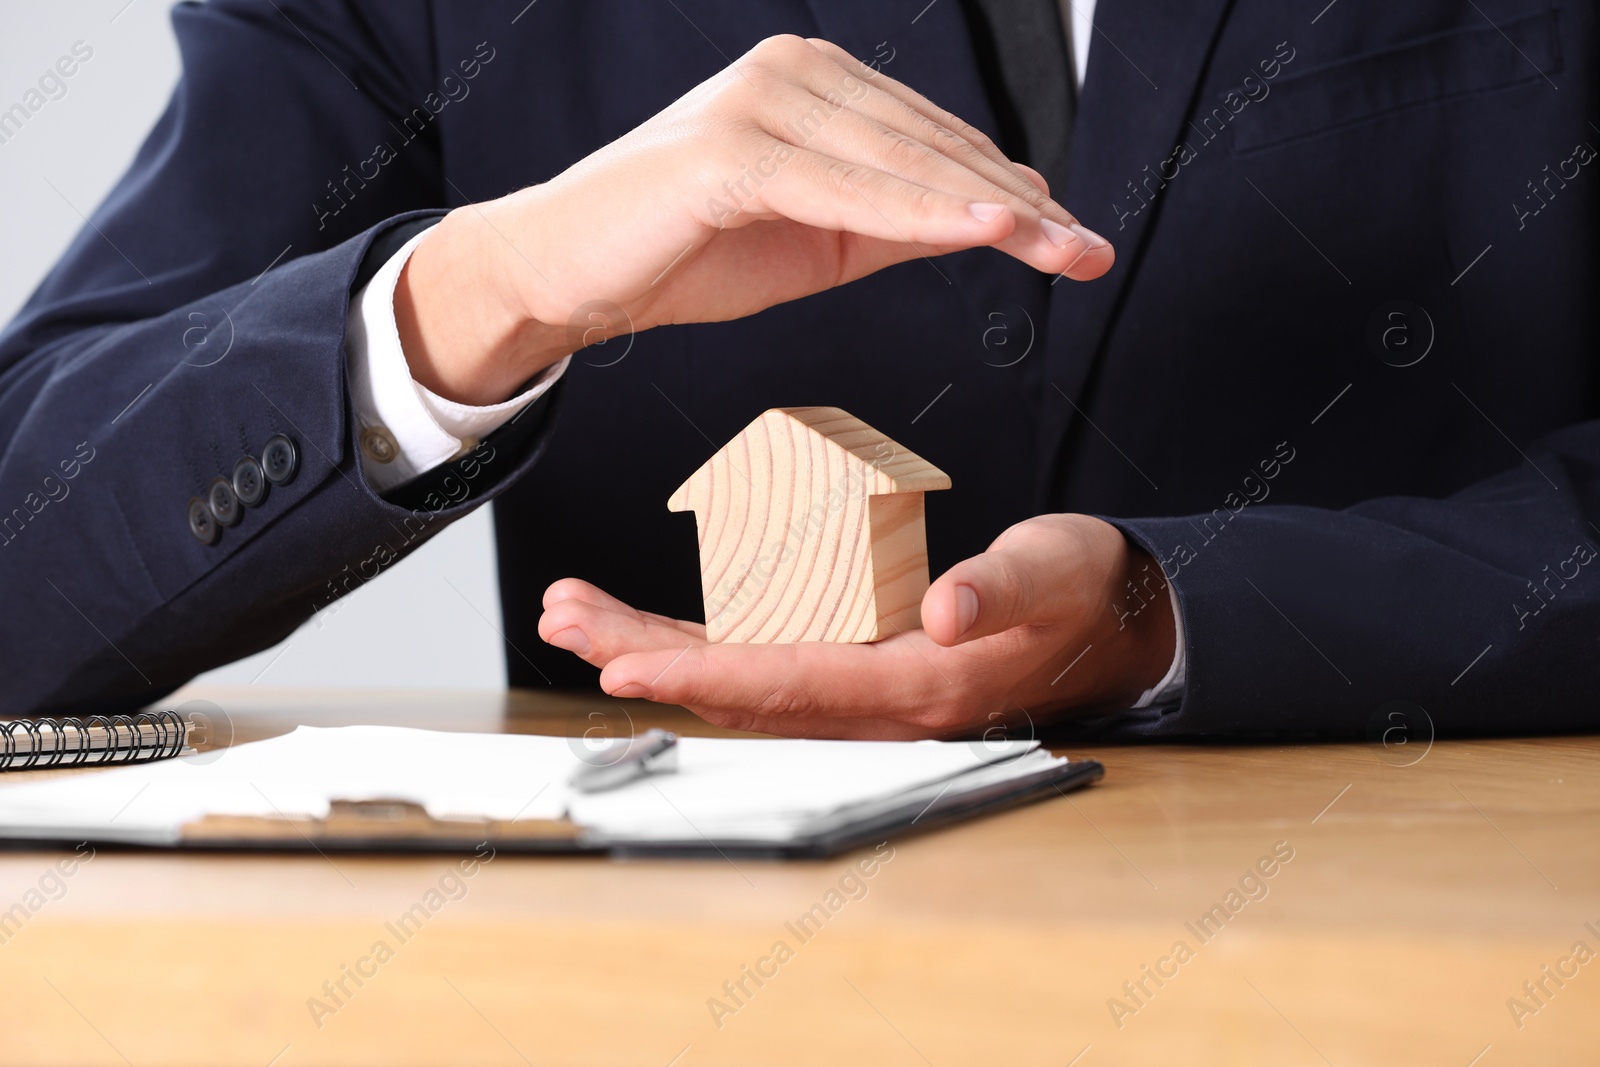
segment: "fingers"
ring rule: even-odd
[[[1018,221],[1014,229],[993,246],[1047,273],[1065,272],[1092,250],[1108,247],[1105,241],[1071,220],[1071,216],[1044,197],[1024,175],[1001,168],[977,153],[969,154],[982,164],[977,169],[900,130],[890,128],[873,117],[843,108],[819,128],[806,147],[836,159],[862,161],[913,186],[957,195],[968,203],[1000,204]],[[889,217],[895,192],[887,190],[888,204],[868,204]],[[1057,215],[1064,223],[1048,217],[1045,213]]]
[[[837,160],[848,167],[865,167],[890,174],[912,185],[965,198],[969,204],[1002,204],[1015,219],[1014,228],[986,234],[957,218],[955,202],[934,197],[949,228],[901,218],[906,197],[890,197],[870,205],[866,229],[857,229],[856,213],[843,208],[835,213],[839,228],[881,239],[920,242],[957,248],[989,243],[1039,269],[1079,279],[1095,278],[1110,269],[1115,256],[1108,240],[1088,229],[1046,194],[1047,187],[1038,173],[1007,159],[987,137],[893,80],[877,74],[826,41],[787,46],[791,80],[808,91],[765,105],[767,132],[784,142]],[[837,194],[839,182],[808,184],[805,196]],[[779,204],[774,196],[767,201],[779,214],[790,216],[793,205]],[[882,184],[857,174],[851,184],[855,189]],[[911,236],[909,225],[921,225],[920,236]]]
[[[1046,226],[1053,244],[1067,244],[1075,237],[1088,251],[1063,273],[1080,281],[1102,276],[1114,263],[1114,250],[1105,238],[1081,225],[1064,207],[1049,198],[1049,186],[1041,174],[1025,164],[1009,159],[986,134],[896,80],[870,68],[831,42],[808,38],[809,43],[838,66],[845,76],[866,82],[869,90],[852,106],[956,159],[1032,204],[1041,217],[1068,229],[1070,235]]]
[[[1086,604],[1085,591],[1103,585],[1096,570],[1098,545],[1090,545],[1083,520],[1068,516],[1046,516],[1012,526],[986,552],[958,563],[931,585],[922,603],[922,624],[931,640],[948,647],[1023,626],[1049,626],[1081,617],[1086,611],[1105,610],[1105,605]]]
[[[640,611],[610,595],[592,584],[576,578],[566,578],[553,583],[547,590],[543,599],[543,605],[547,610],[563,600],[579,600],[595,606],[667,625],[695,638],[704,639],[705,629],[702,624],[674,619],[654,613]]]
[[[905,102],[901,97],[886,91],[883,83],[893,80],[881,78],[872,83],[857,81],[842,72],[834,71],[827,74],[813,74],[805,83],[806,87],[824,103],[846,104],[849,112],[865,116],[950,158],[1039,210],[1053,213],[1059,222],[1071,221],[1072,216],[1041,193],[1020,165],[1006,157],[985,138],[986,150]],[[827,83],[834,78],[854,88],[854,92],[842,94]],[[815,129],[798,132],[826,134],[829,124],[820,122]],[[792,125],[772,131],[780,136],[797,132]]]
[[[691,707],[691,711],[713,725],[729,729],[799,738],[854,740],[921,740],[931,736],[928,728],[893,720],[864,718],[786,719],[757,715],[743,709],[722,709]]]
[[[891,719],[925,727],[940,712],[958,702],[959,689],[950,670],[942,675],[926,656],[936,652],[919,634],[871,645],[817,643],[789,644],[700,644],[678,649],[660,648],[625,654],[608,663],[601,675],[601,687],[612,696],[643,698],[695,708],[736,709],[774,723],[824,719]],[[912,648],[913,639],[928,647]]]
[[[808,43],[834,62],[844,72],[862,80],[891,96],[936,124],[952,132],[998,163],[1013,167],[1022,166],[1008,159],[991,138],[957,116],[943,109],[901,82],[866,65],[832,42],[817,38],[807,38]]]
[[[1030,166],[1020,162],[1016,164],[1045,197],[1051,195],[1048,183],[1042,174]]]
[[[1017,560],[1003,553],[991,552],[961,562],[940,578],[924,596],[922,611],[924,628],[935,642],[947,646],[999,633],[1025,622],[1037,620],[1034,577]]]
[[[835,158],[799,148],[784,166],[783,180],[769,182],[759,193],[763,203],[778,214],[806,225],[941,251],[997,244],[1009,238],[1016,226],[1016,215],[1000,202],[975,200],[970,196],[917,184],[867,163]]]
[[[564,579],[550,586],[544,598],[545,610],[539,621],[539,636],[548,643],[571,652],[597,666],[603,666],[622,653],[651,649],[680,649],[692,643],[704,643],[704,628],[700,625],[638,611],[589,584],[576,579]]]
[[[574,578],[565,578],[552,583],[546,590],[542,600],[542,606],[546,609],[563,600],[576,599],[590,603],[596,606],[616,610],[632,610],[629,606],[588,582]]]

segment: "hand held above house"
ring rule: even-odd
[[[503,401],[535,373],[585,344],[663,324],[733,319],[844,283],[907,259],[988,245],[1042,270],[1085,281],[1103,275],[1113,263],[1112,247],[1050,199],[1037,172],[1009,160],[978,130],[826,41],[772,37],[635,129],[541,185],[451,212],[417,247],[395,287],[396,320],[414,379],[441,396],[471,405]]]

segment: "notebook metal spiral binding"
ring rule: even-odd
[[[126,715],[0,721],[0,771],[83,766],[96,764],[145,762],[179,755],[187,743],[189,722],[175,711],[158,711]]]

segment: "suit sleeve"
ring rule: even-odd
[[[430,473],[386,500],[363,480],[346,383],[344,345],[353,287],[446,201],[434,125],[396,125],[434,92],[426,5],[217,0],[173,11],[184,72],[167,109],[131,166],[0,340],[0,580],[12,609],[0,616],[0,645],[8,677],[0,690],[0,714],[110,712],[142,707],[204,670],[272,645],[330,601],[357,588],[518,477],[540,453],[554,399],[544,397],[467,456]],[[263,464],[263,495],[209,530],[191,508],[248,456]]]
[[[1600,553],[1600,423],[1588,421],[1527,445],[1521,465],[1442,499],[1383,498],[1339,511],[1232,501],[1207,516],[1112,521],[1160,561],[1179,594],[1187,637],[1187,680],[1181,703],[1085,724],[1102,735],[1115,737],[1364,737],[1389,743],[1444,736],[1594,730],[1600,723]]]

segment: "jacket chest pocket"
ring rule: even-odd
[[[1494,26],[1489,23],[1428,36],[1298,73],[1278,81],[1271,90],[1274,101],[1247,109],[1235,120],[1235,154],[1242,155],[1336,131],[1414,109],[1538,81],[1561,69],[1557,11],[1553,9]]]

